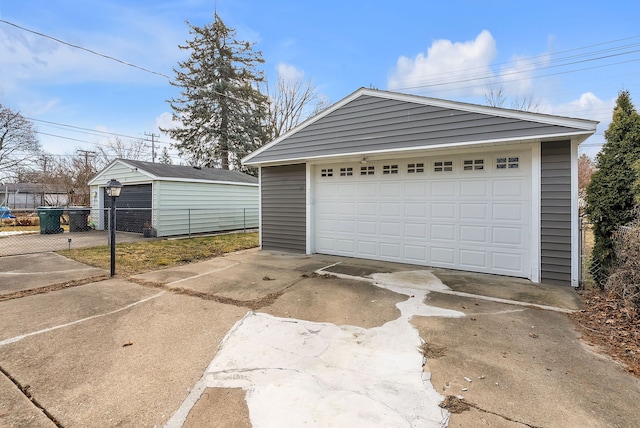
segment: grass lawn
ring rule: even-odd
[[[6,224],[2,224],[0,227],[0,232],[18,231],[22,232],[35,231],[40,231],[40,226],[38,225],[22,226]],[[69,231],[69,225],[62,224],[59,226],[65,230],[65,231]]]
[[[227,253],[257,247],[258,245],[258,232],[249,233],[235,233],[205,237],[197,237],[185,239],[167,240],[152,240],[133,243],[116,244],[116,274],[126,276],[208,259]],[[110,266],[110,246],[100,246],[91,248],[77,249],[59,251],[58,253],[64,256],[89,265],[109,270]]]

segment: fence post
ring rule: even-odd
[[[246,233],[246,208],[243,208],[243,232]]]
[[[188,237],[191,238],[191,227],[190,216],[191,210],[192,209],[188,208]]]

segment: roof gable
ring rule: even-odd
[[[354,93],[243,159],[244,163],[251,165],[309,159],[334,156],[457,146],[492,142],[579,136],[583,140],[594,132],[597,122],[593,121],[511,110],[362,88]]]

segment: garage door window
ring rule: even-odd
[[[475,171],[484,170],[484,159],[472,159],[470,160],[464,160],[463,163],[463,171]]]
[[[353,176],[353,168],[351,167],[342,167],[344,168],[340,168],[340,176],[344,177],[345,176]]]
[[[327,168],[325,169],[321,169],[321,177],[332,177],[333,175],[333,169],[331,168]]]
[[[509,169],[515,169],[519,168],[519,157],[498,157],[496,160],[496,168],[500,170]]]
[[[438,161],[434,162],[434,172],[452,172],[453,170],[453,161]]]
[[[398,165],[383,165],[383,173],[384,175],[393,174],[398,174]]]
[[[407,165],[407,172],[410,173],[424,173],[424,163],[411,163]]]
[[[373,166],[362,166],[360,170],[360,174],[361,176],[368,175],[374,175],[375,171],[375,167]]]

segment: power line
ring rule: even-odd
[[[163,73],[158,72],[124,61],[109,55],[103,54],[87,48],[64,41],[49,35],[26,28],[6,20],[0,18],[0,22],[4,23],[30,33],[53,40],[64,45],[77,49],[82,50],[101,57],[114,61],[118,62],[124,65],[144,71],[153,74],[164,77],[170,80],[171,78],[167,75]]]

